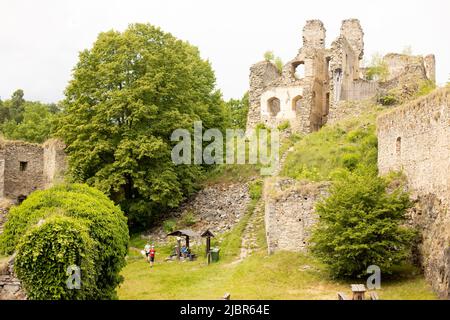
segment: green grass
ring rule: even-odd
[[[377,141],[375,129],[375,123],[376,117],[380,110],[374,107],[373,110],[359,117],[343,121],[333,125],[325,126],[320,130],[303,137],[298,137],[290,143],[294,149],[287,157],[281,172],[282,175],[294,178],[300,180],[323,181],[333,180],[333,176],[343,169],[352,170],[361,164],[373,167],[376,167],[377,157]]]
[[[233,300],[246,299],[277,299],[281,300],[298,299],[337,299],[337,292],[343,292],[350,296],[350,283],[365,283],[360,279],[341,281],[331,279],[324,265],[311,256],[299,253],[287,252],[278,252],[272,255],[267,255],[263,222],[257,225],[257,243],[261,248],[238,264],[232,264],[238,257],[242,238],[245,227],[259,201],[258,197],[254,197],[249,206],[247,212],[238,224],[229,232],[218,238],[213,240],[213,245],[219,245],[221,258],[219,262],[208,265],[203,255],[204,246],[193,247],[193,251],[200,255],[195,262],[164,261],[173,248],[174,242],[163,246],[157,246],[157,256],[155,266],[151,269],[137,248],[142,248],[147,241],[138,235],[131,236],[128,263],[122,272],[125,280],[118,289],[119,299],[213,299],[219,299],[228,291]],[[395,278],[387,279],[382,278],[381,289],[377,291],[380,299],[433,299],[437,298],[418,271],[413,267],[403,267]]]
[[[329,278],[328,274],[320,263],[310,257],[298,253],[282,252],[267,256],[262,250],[238,264],[233,265],[223,260],[218,263],[207,266],[203,257],[193,262],[164,262],[162,255],[158,256],[155,266],[152,270],[142,257],[129,261],[122,274],[126,279],[117,291],[120,299],[219,299],[228,291],[233,299],[337,299],[337,292],[343,292],[350,296],[350,283],[365,283],[361,280],[349,281],[337,281]],[[405,275],[399,279],[386,281],[382,279],[381,288],[378,292],[380,299],[437,299],[420,275]]]
[[[217,166],[209,172],[207,174],[202,184],[204,186],[216,184],[221,183],[226,183],[245,182],[250,180],[251,178],[258,177],[260,171],[257,165],[251,164],[222,164]]]

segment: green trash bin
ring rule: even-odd
[[[211,258],[211,262],[218,262],[219,260],[219,255],[220,249],[218,248],[212,248],[210,251]]]

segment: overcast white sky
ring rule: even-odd
[[[262,59],[264,51],[272,50],[286,62],[294,57],[301,44],[301,31],[307,19],[321,19],[326,27],[328,45],[338,34],[341,20],[348,18],[359,18],[365,33],[365,50],[367,59],[375,52],[400,52],[407,46],[411,46],[415,54],[435,53],[437,62],[437,80],[439,84],[445,83],[450,74],[450,0],[372,0],[347,0],[333,1],[317,0],[267,1],[223,0],[219,1],[207,0],[195,1],[173,0],[0,0],[0,98],[7,99],[15,89],[21,88],[25,91],[26,99],[53,102],[60,100],[81,50],[91,47],[99,32],[110,30],[124,30],[129,23],[146,22],[160,26],[164,30],[199,47],[202,57],[210,60],[216,73],[217,85],[222,91],[225,98],[239,98],[248,88],[248,73],[250,65]]]

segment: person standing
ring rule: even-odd
[[[154,247],[154,245],[152,245],[149,252],[150,267],[152,268],[154,263],[156,251]]]
[[[149,255],[151,247],[149,243],[147,243],[144,248],[145,253],[147,261],[149,262],[150,260]]]

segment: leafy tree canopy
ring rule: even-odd
[[[50,138],[54,128],[54,123],[57,115],[60,110],[58,106],[54,104],[44,104],[40,102],[26,101],[24,98],[24,91],[20,89],[13,92],[11,99],[7,100],[0,104],[0,129],[2,133],[7,139],[22,140],[32,142],[41,143]]]
[[[191,193],[201,172],[200,166],[188,165],[175,166],[171,160],[171,150],[175,142],[170,142],[170,134],[177,128],[192,129],[194,121],[202,120],[204,129],[213,128],[224,129],[226,117],[225,107],[220,94],[215,88],[215,76],[209,62],[201,59],[197,48],[149,24],[132,24],[125,32],[110,31],[101,33],[91,49],[81,52],[71,80],[65,92],[66,97],[63,103],[65,112],[59,121],[57,135],[62,137],[68,147],[70,173],[75,181],[83,181],[102,190],[118,203],[129,216],[129,222],[134,226],[142,226],[153,222],[159,214],[168,208],[177,206],[186,194]]]
[[[244,129],[246,128],[247,118],[249,107],[248,91],[247,91],[241,99],[230,99],[226,104],[229,114],[230,124],[232,128],[237,128]]]

